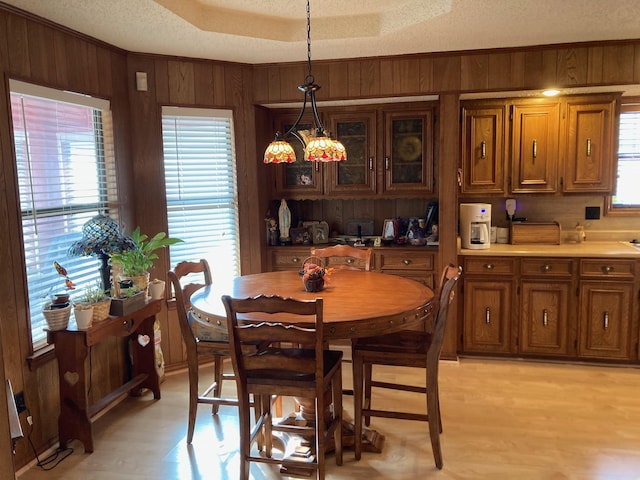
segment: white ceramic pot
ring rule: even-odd
[[[94,310],[93,306],[82,306],[78,307],[78,306],[74,308],[74,314],[76,322],[78,329],[87,329],[91,327],[93,320],[93,314]]]
[[[155,279],[149,283],[149,292],[152,299],[159,299],[163,298],[165,291],[165,281],[157,279]]]

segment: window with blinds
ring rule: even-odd
[[[99,262],[96,258],[70,256],[67,249],[82,236],[82,225],[97,213],[107,213],[111,202],[115,201],[115,177],[111,117],[109,102],[103,100],[10,80],[11,110],[19,190],[32,343],[34,351],[46,344],[46,322],[41,312],[44,305],[52,294],[66,292],[65,280],[55,269],[54,260],[64,266],[70,279],[79,287],[70,294],[80,295],[82,286],[92,285],[100,279]]]
[[[240,275],[239,258],[237,191],[233,122],[231,111],[174,107],[162,107],[162,126],[168,230],[169,236],[179,238],[185,241],[170,247],[171,267],[184,260],[195,261],[204,258],[209,262],[214,280],[221,281]]]
[[[640,104],[624,104],[621,110],[619,128],[618,159],[618,170],[616,194],[612,198],[612,203],[613,207],[640,208],[640,191],[637,187],[637,179],[640,178]]]

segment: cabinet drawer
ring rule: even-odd
[[[571,276],[573,271],[573,262],[569,259],[564,259],[546,258],[532,259],[526,258],[521,261],[521,274],[524,276],[551,276],[555,277],[564,276]]]
[[[466,275],[480,274],[485,275],[511,275],[515,273],[515,258],[493,257],[466,257],[464,260],[464,266],[463,273]]]
[[[417,270],[432,271],[434,267],[434,258],[433,254],[414,252],[400,252],[396,253],[383,253],[379,254],[379,261],[380,269],[384,271],[389,269],[398,270]]]
[[[633,279],[635,272],[635,264],[634,260],[614,259],[580,259],[580,275],[585,276],[605,278],[626,278]]]
[[[309,250],[293,250],[289,251],[285,250],[271,251],[271,270],[297,270],[301,268],[304,261],[309,255]]]

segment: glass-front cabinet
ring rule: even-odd
[[[385,130],[384,161],[384,192],[396,192],[406,194],[421,194],[433,192],[433,113],[427,109],[415,112],[408,111],[390,112],[385,112],[384,120]]]
[[[284,138],[290,143],[294,150],[296,155],[296,161],[289,164],[284,164],[272,165],[277,169],[275,182],[277,192],[283,196],[310,195],[321,195],[323,191],[323,170],[318,162],[310,162],[304,159],[304,147],[296,137],[290,135]],[[283,134],[291,128],[297,117],[298,113],[282,113],[275,116],[275,128]],[[304,116],[298,126],[298,130],[307,130],[313,128],[313,122],[311,116]]]
[[[347,152],[347,160],[342,162],[333,162],[326,165],[328,175],[327,194],[339,194],[343,196],[358,196],[376,193],[376,174],[375,147],[376,137],[375,133],[376,115],[375,111],[348,113],[333,113],[329,115],[329,123],[332,134],[343,143]]]

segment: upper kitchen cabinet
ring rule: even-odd
[[[337,112],[328,114],[330,130],[335,137],[343,143],[347,152],[347,160],[340,162],[332,162],[326,165],[327,175],[327,194],[338,194],[342,196],[353,197],[376,194],[376,179],[377,163],[375,158],[376,144],[376,110],[372,111],[352,112]]]
[[[511,107],[512,135],[511,154],[511,193],[554,193],[557,189],[557,162],[559,151],[559,113],[560,109],[558,101],[553,101],[534,99],[516,100]]]
[[[304,159],[304,148],[298,139],[290,135],[284,138],[292,145],[296,155],[296,161],[289,164],[285,163],[269,166],[275,169],[275,188],[278,195],[289,197],[297,196],[304,198],[311,196],[320,196],[323,192],[323,170],[318,162],[311,162]],[[281,112],[274,115],[274,123],[275,129],[284,135],[294,124],[299,112]],[[306,130],[314,128],[311,114],[302,118],[297,130]]]
[[[462,167],[459,180],[462,194],[478,193],[485,194],[506,194],[505,181],[505,162],[506,154],[505,131],[505,104],[487,104],[474,103],[462,105]]]
[[[600,96],[589,96],[567,97],[566,102],[566,117],[564,133],[561,149],[564,166],[562,183],[564,192],[605,193],[611,193],[615,184],[616,164],[615,146],[616,144],[615,119],[618,95],[602,95]]]
[[[303,147],[294,137],[288,138],[296,153],[297,161],[293,163],[276,165],[275,195],[295,199],[316,199],[328,196],[335,198],[406,197],[426,197],[434,192],[433,158],[434,152],[434,102],[370,105],[362,106],[328,107],[321,111],[323,121],[327,129],[345,145],[348,160],[341,162],[308,162],[303,159]],[[295,121],[296,115],[289,112],[274,112],[274,128],[286,132]],[[300,127],[304,129],[311,126],[310,119]]]
[[[433,192],[433,152],[434,148],[433,135],[433,110],[407,111],[384,111],[384,125],[385,133],[383,150],[384,154],[384,193],[396,193],[404,195],[423,195]]]

